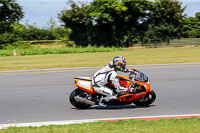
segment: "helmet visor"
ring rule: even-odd
[[[121,71],[124,71],[126,67],[126,63],[121,63],[119,64],[120,66]]]

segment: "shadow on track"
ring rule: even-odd
[[[111,105],[103,107],[101,107],[97,105],[98,106],[94,106],[87,109],[82,109],[72,108],[70,109],[84,110],[115,110],[124,109],[128,109],[143,108],[147,108],[152,107],[157,105],[151,105],[144,107],[133,105],[115,105],[111,106]]]

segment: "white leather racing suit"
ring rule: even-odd
[[[116,95],[114,94],[112,89],[106,86],[107,83],[111,81],[114,86],[115,87],[117,92],[120,93],[127,92],[128,88],[125,88],[120,86],[118,77],[116,71],[114,71],[113,64],[111,61],[109,64],[108,64],[104,67],[95,73],[92,77],[92,84],[95,91],[101,94],[108,96],[110,96],[108,95],[112,96]]]

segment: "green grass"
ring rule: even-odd
[[[143,120],[129,120],[110,122],[98,122],[79,124],[75,124],[58,126],[50,125],[52,126],[32,127],[22,127],[18,128],[12,127],[7,129],[1,130],[0,129],[0,133],[199,133],[200,131],[200,118],[186,118],[184,119],[164,119],[147,121]]]
[[[158,47],[168,46],[179,47],[186,46],[187,45],[200,46],[200,38],[184,38],[180,39],[177,39],[171,40],[169,44],[166,43],[168,42],[163,42],[159,44],[157,45],[159,46],[155,46]],[[154,45],[155,44],[152,44],[148,45],[148,47],[155,47]],[[142,44],[135,44],[140,46]]]
[[[196,45],[194,46],[200,45],[200,38],[185,38],[178,40],[179,39],[172,40],[170,44],[172,46],[178,46],[191,45]]]
[[[13,44],[6,46],[3,47],[3,50],[0,50],[0,57],[9,56],[13,56],[13,50],[16,50],[17,54],[18,55],[22,56],[29,55],[35,55],[54,54],[62,54],[81,53],[87,53],[106,52],[113,52],[125,50],[123,48],[119,48],[113,47],[109,48],[90,46],[84,48],[80,47],[66,47],[66,44],[62,42],[44,43],[34,44],[30,45],[26,43],[22,42],[17,42]],[[200,38],[184,38],[180,40],[178,40],[176,39],[171,41],[169,45],[165,43],[162,43],[156,47],[163,47],[168,46],[179,47],[188,45],[191,46],[200,46]],[[148,47],[154,47],[154,45],[150,46]],[[136,46],[139,45],[140,47],[140,44],[136,44]]]
[[[112,48],[107,47],[109,48],[99,47],[91,47],[89,46],[84,48],[80,47],[76,48],[70,47],[64,47],[58,48],[60,47],[52,48],[46,48],[32,47],[24,49],[16,48],[15,48],[17,55],[23,56],[26,55],[36,55],[53,54],[62,54],[79,53],[87,53],[104,52],[110,52],[122,50],[121,48],[111,47]],[[7,56],[13,56],[13,50],[15,49],[3,49],[5,50],[0,50],[0,57]]]
[[[131,48],[121,51],[112,52],[90,53],[65,54],[54,54],[42,55],[20,56],[16,56],[0,57],[0,71],[15,70],[22,70],[39,69],[62,68],[86,67],[90,67],[103,66],[109,62],[112,61],[113,57],[120,55],[126,57],[127,61],[127,65],[134,65],[153,64],[157,64],[180,63],[185,63],[200,62],[200,47],[169,47],[167,48],[145,48],[139,49]]]

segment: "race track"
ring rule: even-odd
[[[157,100],[151,105],[153,106],[143,108],[132,105],[120,106],[113,106],[105,108],[95,107],[85,110],[77,110],[69,103],[69,96],[71,92],[75,87],[73,85],[73,76],[91,76],[99,68],[61,69],[40,70],[24,71],[0,72],[0,124],[16,123],[33,122],[56,121],[72,120],[89,119],[129,117],[146,116],[168,115],[191,114],[200,114],[200,65],[198,62],[193,64],[181,64],[161,65],[157,65],[135,66],[134,68],[142,71],[148,75],[150,79],[152,88],[154,89],[157,95]]]

